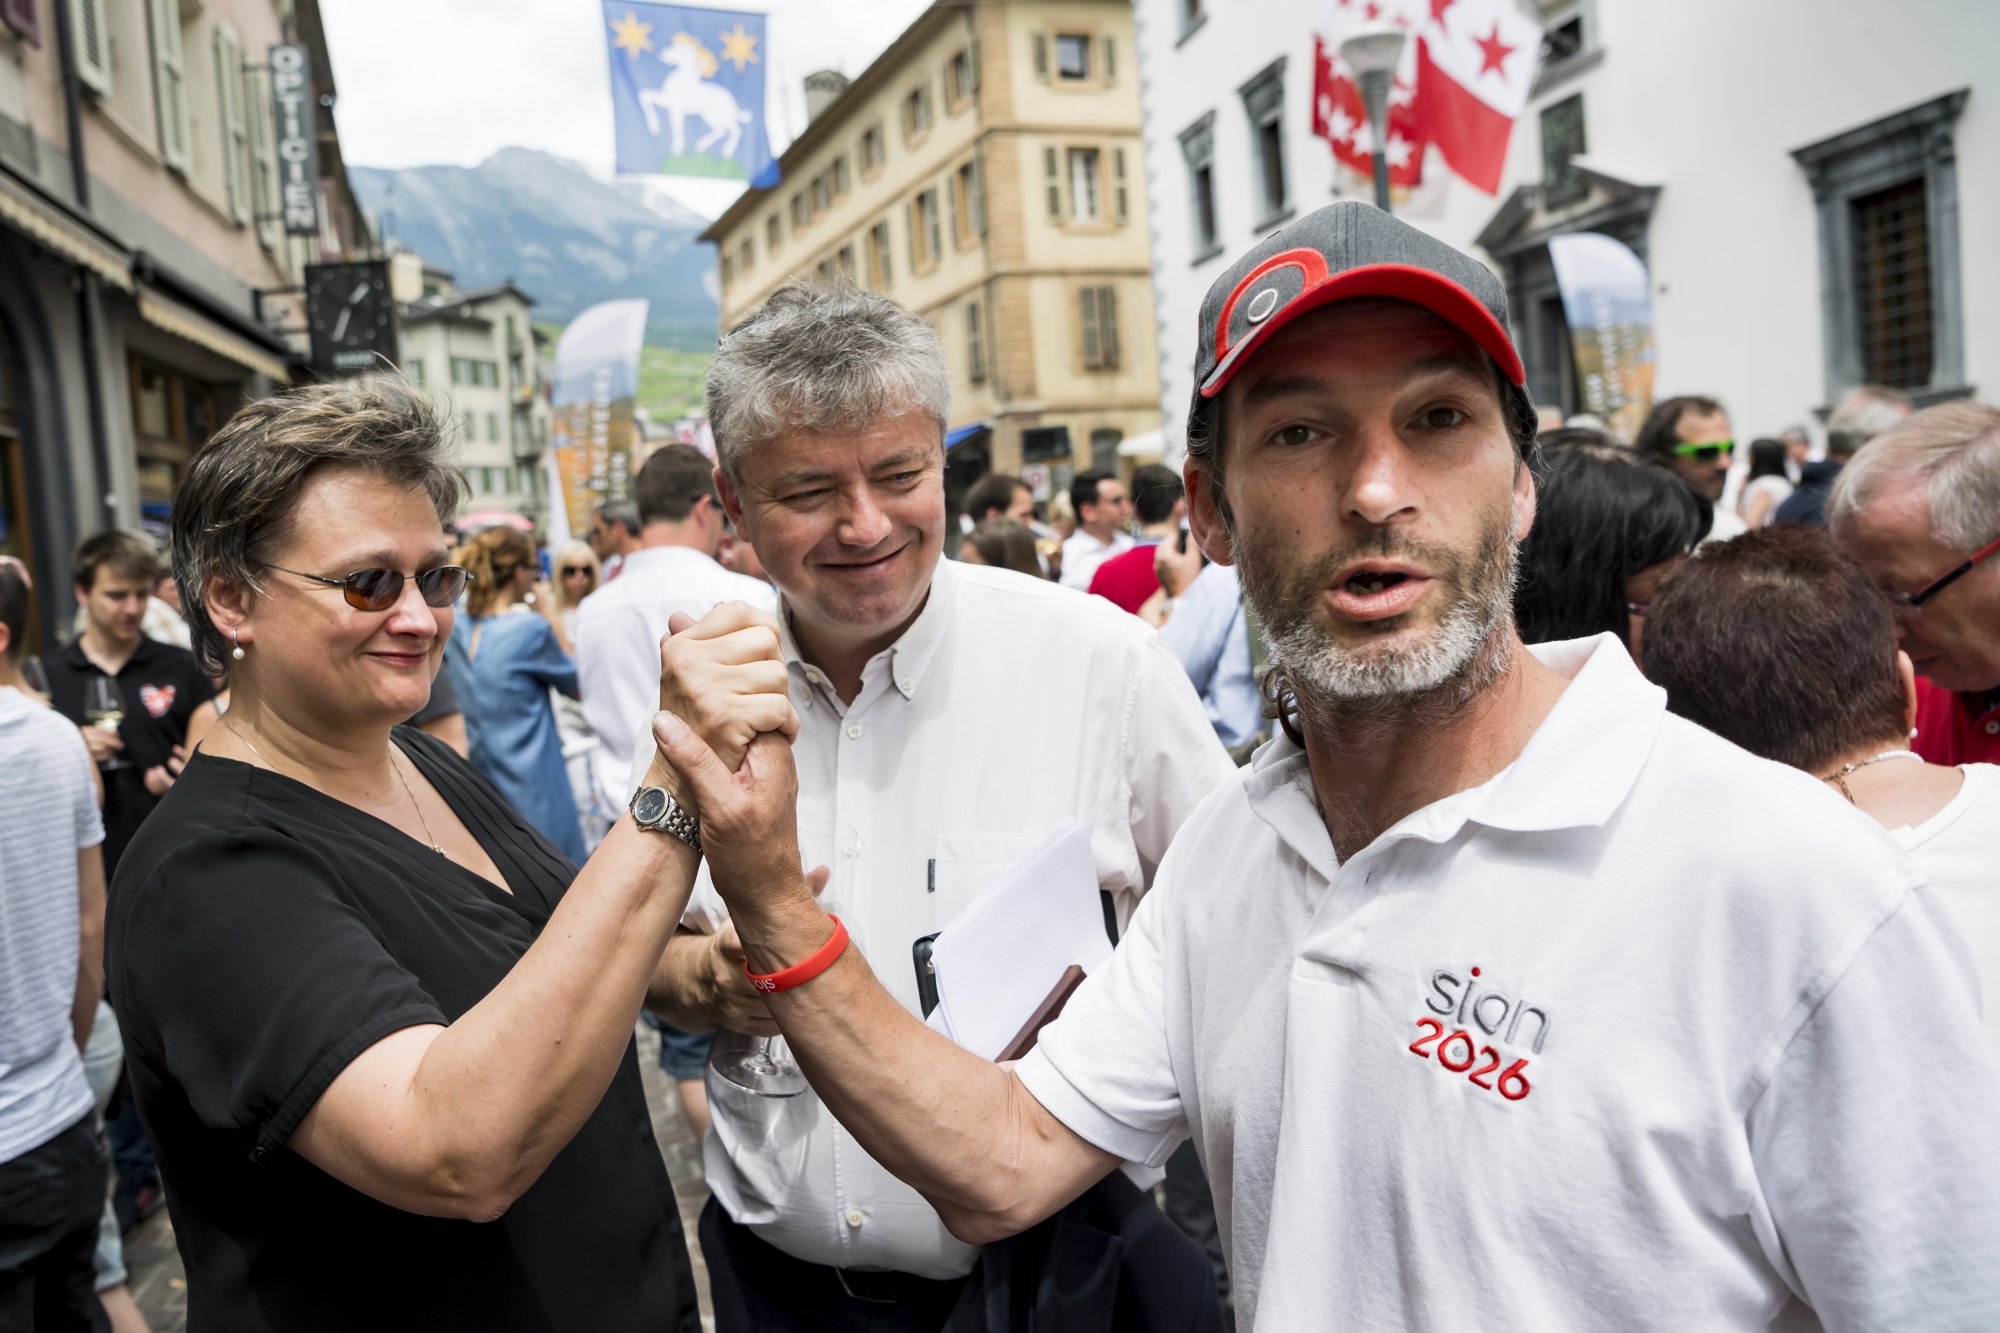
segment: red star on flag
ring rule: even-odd
[[[1444,24],[1445,14],[1455,0],[1429,0],[1431,19],[1441,26]]]
[[[1476,41],[1482,52],[1482,64],[1479,74],[1499,70],[1504,75],[1504,60],[1516,49],[1507,46],[1499,40],[1499,25],[1496,20],[1491,36]]]
[[[1379,18],[1380,10],[1378,5],[1374,3],[1369,3],[1366,7],[1366,15],[1368,19],[1373,20]]]

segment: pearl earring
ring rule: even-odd
[[[231,630],[233,647],[231,655],[232,659],[239,661],[245,657],[245,652],[240,644],[237,631]]]

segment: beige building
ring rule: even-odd
[[[347,184],[333,113],[337,93],[315,0],[49,0],[0,6],[0,552],[20,556],[36,571],[40,647],[49,646],[69,617],[68,554],[78,538],[112,526],[164,535],[176,488],[193,453],[238,406],[295,380],[306,348],[300,294],[306,264],[367,255],[372,241]],[[300,125],[317,149],[318,175],[288,187],[309,234],[288,234],[284,220],[287,190],[267,52],[279,42],[305,46],[314,94]]]
[[[549,436],[549,376],[543,360],[545,336],[533,329],[529,314],[535,300],[510,282],[470,293],[457,290],[450,274],[429,265],[413,252],[401,251],[390,257],[391,289],[400,307],[400,364],[407,377],[447,403],[460,428],[460,463],[469,484],[461,512],[508,510],[541,523],[546,515],[547,486],[541,459]]]
[[[1027,3],[1016,0],[939,0],[851,84],[824,73],[807,79],[814,120],[781,158],[782,185],[746,193],[702,235],[719,246],[724,329],[752,311],[789,275],[844,275],[889,295],[932,322],[943,342],[953,381],[951,500],[985,471],[1026,472],[1044,496],[1084,467],[1118,468],[1121,441],[1157,429],[1161,418],[1131,6],[1118,0]]]

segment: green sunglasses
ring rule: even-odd
[[[1734,439],[1722,441],[1690,442],[1677,444],[1673,450],[1676,455],[1695,459],[1700,462],[1713,462],[1719,457],[1727,457],[1734,450]]]

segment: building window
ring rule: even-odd
[[[980,383],[986,379],[987,369],[982,309],[981,302],[973,301],[965,304],[965,321],[967,352],[967,373],[969,382]]]
[[[792,195],[789,204],[792,229],[795,234],[806,227],[811,221],[810,203],[804,191]]]
[[[1573,159],[1587,151],[1583,98],[1579,93],[1542,109],[1540,119],[1543,165],[1543,208],[1556,211],[1582,201],[1589,193],[1589,180],[1573,163]]]
[[[463,414],[465,440],[469,442],[476,441],[477,437],[475,418],[473,411],[467,410]]]
[[[945,70],[945,86],[948,106],[955,110],[970,97],[973,90],[973,75],[968,50],[959,50],[948,59]]]
[[[1603,53],[1598,41],[1595,0],[1536,0],[1535,7],[1544,31],[1538,69],[1530,93],[1531,97],[1538,96],[1597,64]]]
[[[1284,156],[1283,111],[1283,80],[1285,61],[1282,56],[1239,89],[1252,134],[1252,157],[1256,164],[1261,212],[1256,228],[1261,231],[1275,225],[1290,215],[1287,175]]]
[[[426,384],[424,364],[422,358],[406,358],[403,367],[406,378],[414,385],[421,388]]]
[[[487,436],[489,441],[497,443],[501,441],[502,435],[497,414],[490,412],[486,415],[487,426]]]
[[[1220,248],[1213,166],[1213,132],[1214,114],[1211,110],[1180,134],[1179,139],[1188,174],[1191,210],[1193,262],[1199,263],[1214,255]]]
[[[1206,14],[1204,0],[1179,0],[1180,30],[1180,39],[1184,40],[1205,22]]]
[[[1066,424],[1049,427],[1037,427],[1024,429],[1021,433],[1021,449],[1023,462],[1033,462],[1068,456],[1070,452],[1069,432]]]
[[[1038,80],[1046,82],[1049,77],[1049,50],[1047,33],[1034,33],[1031,38],[1033,73]]]
[[[1072,221],[1091,223],[1102,221],[1099,175],[1100,169],[1100,152],[1094,148],[1070,148],[1067,153],[1070,196],[1070,217]]]
[[[243,107],[243,85],[240,43],[234,30],[228,23],[218,23],[213,32],[222,172],[225,200],[232,219],[240,226],[251,222],[251,214],[246,181],[245,164],[248,139]]]
[[[754,248],[752,239],[747,236],[742,241],[739,248],[738,263],[739,271],[747,274],[754,264]]]
[[[723,287],[727,288],[734,283],[734,267],[730,255],[725,254],[720,257],[719,268],[720,280]]]
[[[766,244],[766,252],[774,255],[780,247],[782,239],[782,219],[776,212],[767,217],[765,224]]]
[[[811,209],[814,214],[826,211],[830,208],[832,200],[830,172],[821,172],[811,178],[808,188]]]
[[[954,174],[952,182],[957,243],[963,246],[984,235],[986,230],[985,204],[978,162],[976,158],[961,165]]]
[[[912,232],[912,243],[915,248],[914,267],[923,268],[936,263],[942,253],[942,234],[938,191],[934,187],[918,194],[914,202],[914,214]]]
[[[829,255],[821,260],[816,266],[816,273],[823,282],[831,283],[836,279],[837,270],[834,258]]]
[[[1118,367],[1120,354],[1116,315],[1117,305],[1115,288],[1103,285],[1083,287],[1079,292],[1080,340],[1083,364],[1086,369],[1114,369]]]
[[[1122,226],[1129,220],[1129,193],[1127,177],[1125,148],[1113,148],[1113,182],[1114,220]]]
[[[883,219],[869,229],[866,250],[869,285],[879,289],[888,289],[892,280],[890,257],[890,232],[888,220]]]
[[[1047,217],[1052,221],[1060,222],[1062,215],[1062,193],[1060,180],[1058,150],[1053,146],[1044,146],[1043,157]]]
[[[841,277],[851,281],[856,275],[855,252],[853,245],[849,244],[841,247],[836,254],[836,270]]]
[[[1058,77],[1065,81],[1080,81],[1089,78],[1090,37],[1084,35],[1070,34],[1058,34],[1055,38],[1056,70]]]
[[[143,528],[157,537],[164,537],[175,491],[194,452],[205,443],[216,427],[215,391],[209,386],[134,359],[129,362],[135,459]]]
[[[906,95],[903,105],[903,115],[905,139],[907,143],[914,143],[927,133],[934,123],[934,116],[930,88],[927,82],[913,89]]]
[[[1119,470],[1117,449],[1125,436],[1122,430],[1110,427],[1100,427],[1091,431],[1089,439],[1090,445],[1091,467],[1115,473]]]
[[[830,174],[832,193],[835,198],[843,197],[849,192],[851,185],[849,159],[844,153],[835,158],[830,168]]]
[[[1826,392],[1829,403],[1860,382],[1876,382],[1903,389],[1923,405],[1966,393],[1955,124],[1969,93],[1961,89],[1793,152],[1811,183],[1818,215]]]
[[[884,138],[881,126],[879,122],[865,129],[860,136],[859,145],[859,154],[863,175],[870,173],[882,166],[885,160],[885,149]]]
[[[1862,373],[1867,381],[1898,388],[1925,387],[1931,382],[1933,322],[1926,183],[1920,178],[1851,201],[1853,240]]]

